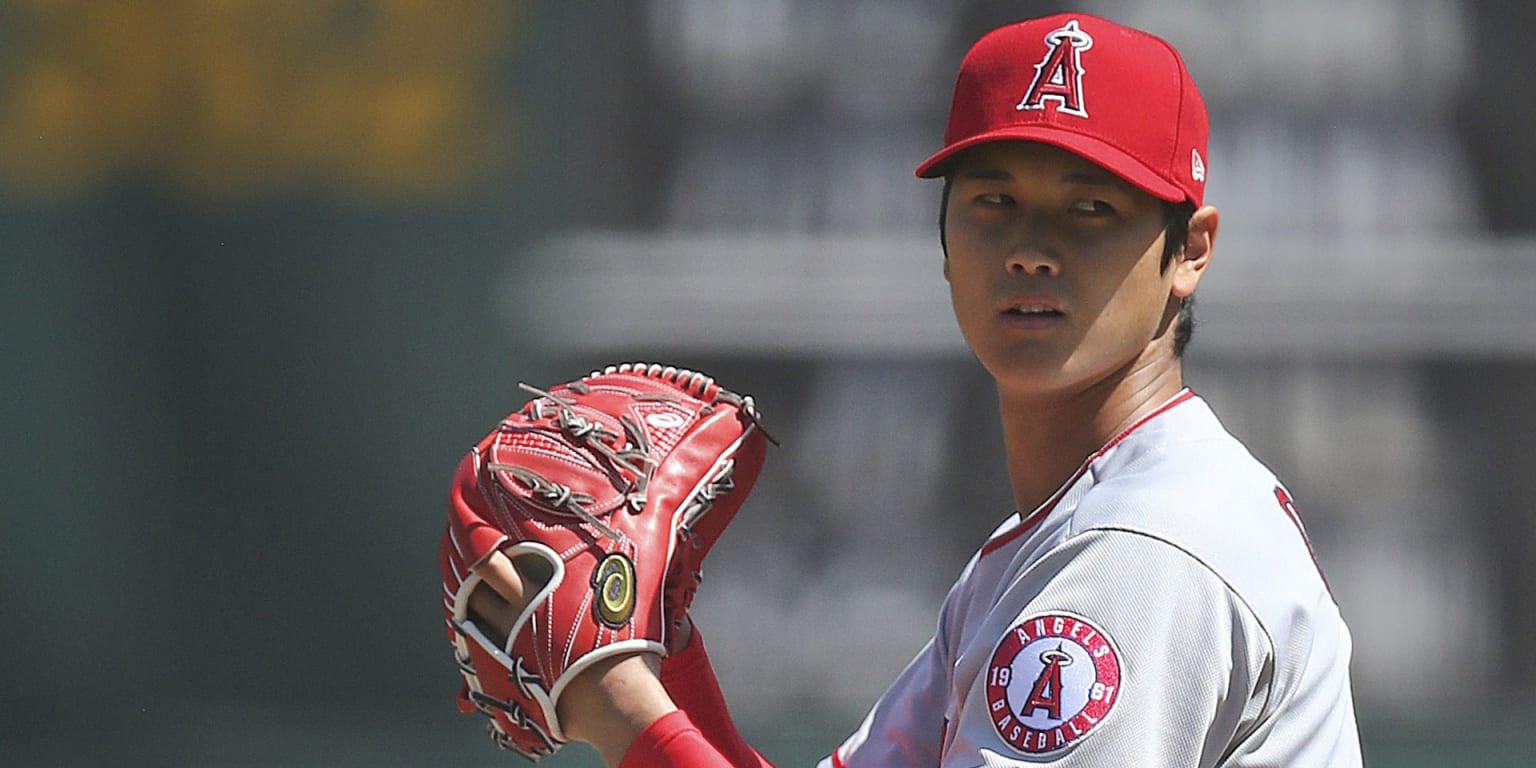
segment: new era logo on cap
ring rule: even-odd
[[[1177,50],[1159,37],[1089,14],[1071,13],[1029,20],[997,28],[977,41],[963,59],[956,82],[943,148],[918,166],[917,176],[929,178],[947,174],[957,154],[976,144],[1000,140],[1039,141],[1056,145],[1085,157],[1162,200],[1202,203],[1206,173],[1205,154],[1208,125],[1203,101]]]

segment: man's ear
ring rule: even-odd
[[[1219,211],[1213,206],[1207,205],[1199,208],[1192,214],[1184,248],[1174,266],[1172,293],[1175,298],[1183,299],[1192,295],[1211,260],[1219,224]]]

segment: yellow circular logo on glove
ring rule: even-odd
[[[600,562],[593,573],[592,584],[598,598],[595,607],[598,618],[606,625],[617,628],[627,622],[633,613],[635,605],[635,576],[633,563],[624,554],[610,553]]]

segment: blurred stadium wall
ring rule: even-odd
[[[6,0],[0,8],[0,217],[6,508],[0,542],[0,763],[9,766],[475,765],[505,760],[451,704],[456,682],[440,622],[434,551],[447,475],[464,448],[522,399],[515,382],[549,383],[619,359],[656,359],[705,370],[758,398],[783,441],[747,509],[717,549],[697,611],[739,721],[778,765],[808,765],[834,745],[929,633],[943,589],[1008,507],[987,383],[955,333],[938,273],[935,186],[912,180],[911,167],[937,143],[958,58],[972,39],[995,24],[1064,7],[1058,4],[881,0],[646,0],[629,3],[384,0]],[[1223,237],[1189,357],[1190,382],[1292,487],[1356,639],[1354,678],[1370,766],[1525,766],[1536,762],[1535,546],[1536,243],[1530,6],[1511,0],[1309,0],[1286,3],[1086,1],[1075,6],[1157,31],[1183,49],[1213,111],[1210,198],[1223,209]],[[551,765],[597,765],[592,753],[573,748]]]

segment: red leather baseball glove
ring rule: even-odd
[[[702,373],[636,362],[612,367],[543,392],[523,385],[536,396],[484,438],[459,463],[450,494],[449,520],[440,549],[447,623],[465,685],[460,694],[460,710],[487,714],[494,742],[532,759],[551,754],[567,740],[555,711],[564,686],[591,663],[614,654],[649,651],[665,655],[668,634],[687,609],[701,574],[702,560],[748,494],[763,464],[766,439],[751,398],[728,392]],[[517,564],[531,597],[505,638],[469,610],[469,596],[482,581],[475,568],[498,549]]]

